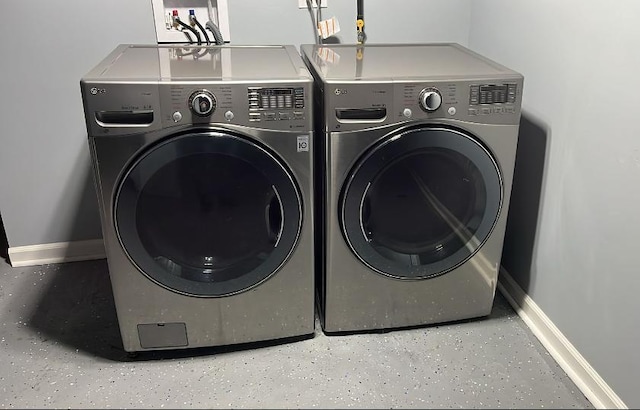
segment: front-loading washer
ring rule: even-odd
[[[317,106],[317,230],[318,275],[316,284],[322,328],[328,333],[390,329],[486,316],[492,308],[500,262],[516,154],[523,82],[521,75],[457,44],[372,44],[368,45],[302,45],[301,51],[303,59],[316,79],[315,99]]]
[[[121,45],[80,80],[108,265],[124,349],[128,352],[224,345],[310,336],[314,334],[312,130],[311,98],[312,78],[294,46],[231,46],[193,47],[146,45]]]

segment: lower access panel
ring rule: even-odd
[[[140,343],[142,348],[158,348],[181,347],[188,346],[188,342],[185,323],[154,323],[150,324],[138,324],[138,332]]]

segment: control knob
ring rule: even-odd
[[[213,94],[206,90],[200,90],[195,92],[190,96],[189,101],[189,107],[193,113],[199,116],[204,117],[209,116],[215,111],[216,105],[216,100]]]
[[[422,109],[428,112],[431,112],[436,110],[441,106],[442,102],[442,97],[439,91],[435,88],[424,88],[420,94],[419,98],[419,102]]]

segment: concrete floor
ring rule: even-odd
[[[37,408],[223,408],[346,408],[593,408],[587,400],[554,361],[504,299],[497,295],[492,315],[482,319],[387,333],[326,337],[317,326],[316,337],[292,343],[263,345],[249,349],[212,348],[170,353],[145,353],[132,360],[122,349],[105,259],[29,268],[11,268],[0,258],[0,407]]]

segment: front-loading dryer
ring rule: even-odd
[[[124,349],[129,352],[156,349],[171,349],[223,345],[308,336],[314,334],[312,171],[312,79],[294,46],[237,47],[233,46],[194,47],[143,45],[120,45],[80,81],[109,270]]]
[[[301,49],[303,59],[316,79],[317,129],[317,248],[319,264],[317,286],[322,325],[325,332],[344,332],[407,327],[483,316],[490,313],[495,293],[515,161],[523,83],[522,75],[456,44],[304,45]]]

